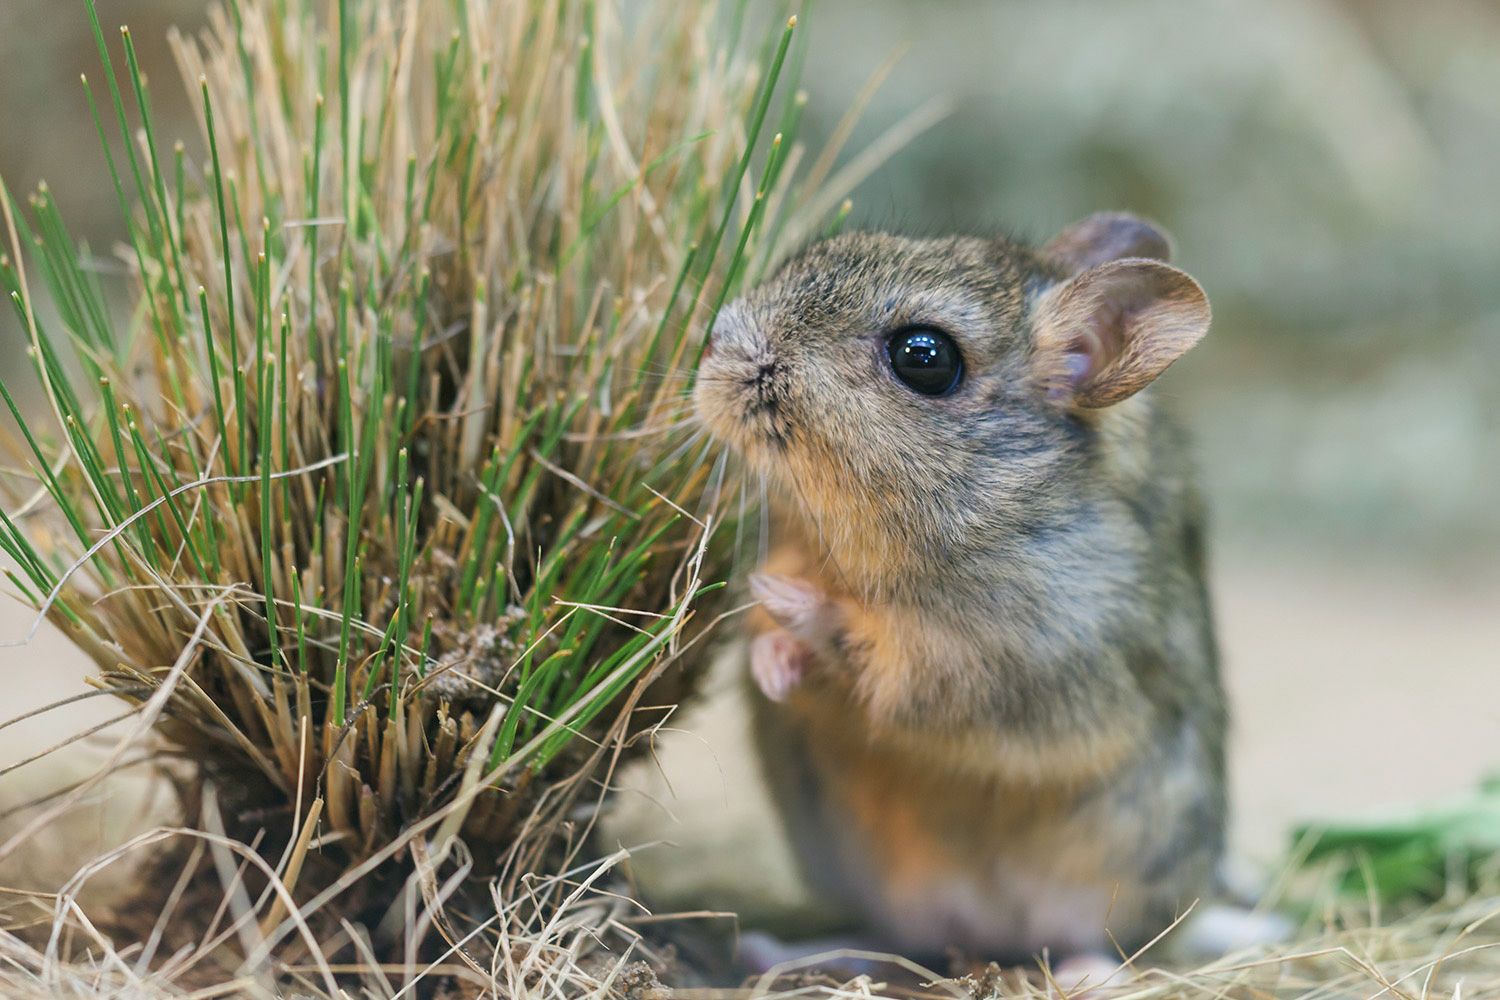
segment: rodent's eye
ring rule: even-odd
[[[949,394],[958,386],[963,374],[962,359],[957,347],[948,335],[933,327],[910,327],[897,332],[890,337],[887,348],[891,368],[896,377],[915,392],[930,396],[941,396]]]

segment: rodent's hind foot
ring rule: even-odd
[[[1210,959],[1250,949],[1282,943],[1292,936],[1296,927],[1289,918],[1276,912],[1228,903],[1218,903],[1198,908],[1186,921],[1172,944],[1175,952],[1186,957]]]
[[[1047,984],[1049,997],[1056,997],[1060,1000],[1098,1000],[1109,995],[1134,977],[1132,970],[1118,958],[1101,952],[1085,952],[1068,957],[1051,968]]]
[[[942,977],[939,973],[907,958],[887,951],[876,942],[854,935],[825,937],[808,940],[784,940],[767,931],[749,930],[740,935],[736,959],[741,970],[760,979],[756,985],[756,996],[775,992],[779,976],[818,973],[836,978],[866,976],[877,977],[889,984],[908,985],[914,989]]]
[[[773,702],[782,702],[802,680],[805,675],[809,656],[807,649],[788,632],[778,629],[758,635],[750,645],[750,663],[752,676],[762,693]]]

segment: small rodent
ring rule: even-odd
[[[815,243],[719,314],[694,392],[701,419],[770,481],[774,546],[750,589],[760,603],[749,618],[748,660],[758,687],[756,729],[763,765],[810,886],[859,921],[874,944],[911,954],[963,953],[987,960],[1116,956],[1144,945],[1214,887],[1225,835],[1225,712],[1204,570],[1203,516],[1182,433],[1151,401],[1147,386],[1209,330],[1210,306],[1197,281],[1167,263],[1170,242],[1156,226],[1127,214],[1095,214],[1038,249],[1003,238],[912,239],[868,231]]]

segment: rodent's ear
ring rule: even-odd
[[[1167,262],[1171,255],[1171,242],[1165,232],[1151,222],[1127,213],[1101,212],[1090,216],[1066,228],[1042,248],[1041,254],[1068,274],[1075,274],[1088,268],[1123,258],[1147,258]]]
[[[1034,360],[1037,374],[1051,398],[1069,406],[1092,409],[1114,404],[1140,391],[1204,336],[1210,326],[1211,310],[1203,289],[1187,273],[1155,260],[1128,257],[1093,267],[1046,291],[1037,301],[1034,313]]]

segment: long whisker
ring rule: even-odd
[[[746,488],[746,481],[744,477],[740,477],[738,488],[738,500],[732,563],[737,575],[743,570],[743,551],[742,546],[745,538]]]
[[[676,465],[683,457],[703,440],[707,435],[706,429],[699,428],[661,461],[662,466],[672,467]],[[700,462],[706,457],[706,453],[699,458]]]
[[[728,465],[729,453],[727,449],[721,449],[718,457],[715,461],[710,480],[710,485],[700,506],[699,514],[700,518],[717,508],[719,504],[724,480]],[[705,458],[709,450],[714,446],[714,442],[710,439],[704,452]]]
[[[768,492],[767,475],[762,469],[758,481],[760,494],[759,499],[759,563],[764,564],[769,557],[770,539],[770,504]]]
[[[655,424],[650,422],[625,430],[606,433],[568,433],[563,435],[563,440],[576,443],[616,440],[630,440],[675,433],[693,425],[695,421],[690,413],[680,413],[663,423]]]

